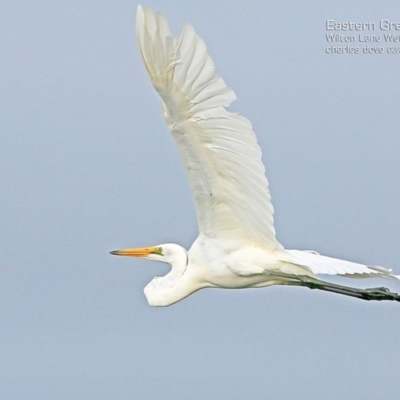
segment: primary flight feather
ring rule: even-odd
[[[333,292],[368,300],[400,300],[400,296],[384,288],[358,289],[334,284],[317,279],[316,274],[344,275],[351,277],[376,277],[400,279],[388,270],[324,256],[309,251],[287,250],[277,241],[273,224],[273,209],[260,148],[250,122],[246,118],[225,110],[236,98],[235,94],[215,72],[214,64],[207,52],[206,45],[190,25],[185,24],[179,37],[174,39],[163,15],[138,5],[136,22],[137,36],[140,53],[151,82],[161,98],[164,116],[185,165],[192,191],[198,220],[199,235],[188,252],[177,244],[165,244],[144,248],[117,250],[111,254],[140,257],[171,263],[171,270],[166,276],[154,278],[145,288],[145,294],[150,304],[156,306],[166,306],[176,303],[197,290],[208,287],[233,288],[260,287],[278,284],[304,286]]]

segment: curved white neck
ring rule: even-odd
[[[169,306],[183,299],[201,288],[197,281],[193,276],[192,269],[186,264],[186,260],[175,260],[175,262],[171,263],[171,271],[163,277],[155,277],[144,289],[145,295],[150,305],[155,306]]]

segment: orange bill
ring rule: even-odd
[[[162,249],[156,246],[154,247],[135,248],[131,249],[123,249],[109,252],[111,253],[109,254],[122,256],[143,257],[147,257],[151,254],[157,254],[162,255]]]

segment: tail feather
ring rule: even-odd
[[[391,279],[400,280],[400,275],[396,275],[392,274],[391,270],[378,266],[369,266],[362,264],[330,257],[321,255],[310,251],[290,250],[286,250],[291,256],[291,262],[307,267],[315,274],[340,275],[353,278],[366,278],[370,277]]]

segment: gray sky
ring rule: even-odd
[[[139,58],[134,35],[136,1],[16,1],[2,2],[0,17],[1,212],[0,295],[0,399],[30,399],[228,399],[359,399],[396,398],[400,390],[400,306],[392,303],[370,303],[302,288],[275,288],[237,291],[204,290],[169,308],[151,308],[144,299],[143,288],[153,276],[167,273],[166,265],[109,256],[108,250],[174,241],[188,248],[197,235],[195,212],[183,167],[164,123],[158,99],[147,78]],[[148,1],[147,5],[166,14],[175,35],[185,21],[191,23],[207,44],[219,73],[240,98],[231,109],[251,119],[262,147],[274,205],[278,239],[288,248],[313,249],[328,255],[388,267],[400,274],[400,215],[399,54],[327,55],[325,20],[372,22],[400,20],[399,1],[288,1],[284,2],[195,0],[190,2]],[[369,286],[385,285],[400,292],[400,283],[379,281],[345,281],[349,284]],[[377,26],[375,32],[362,32],[384,36]],[[349,43],[362,49],[364,43]]]

